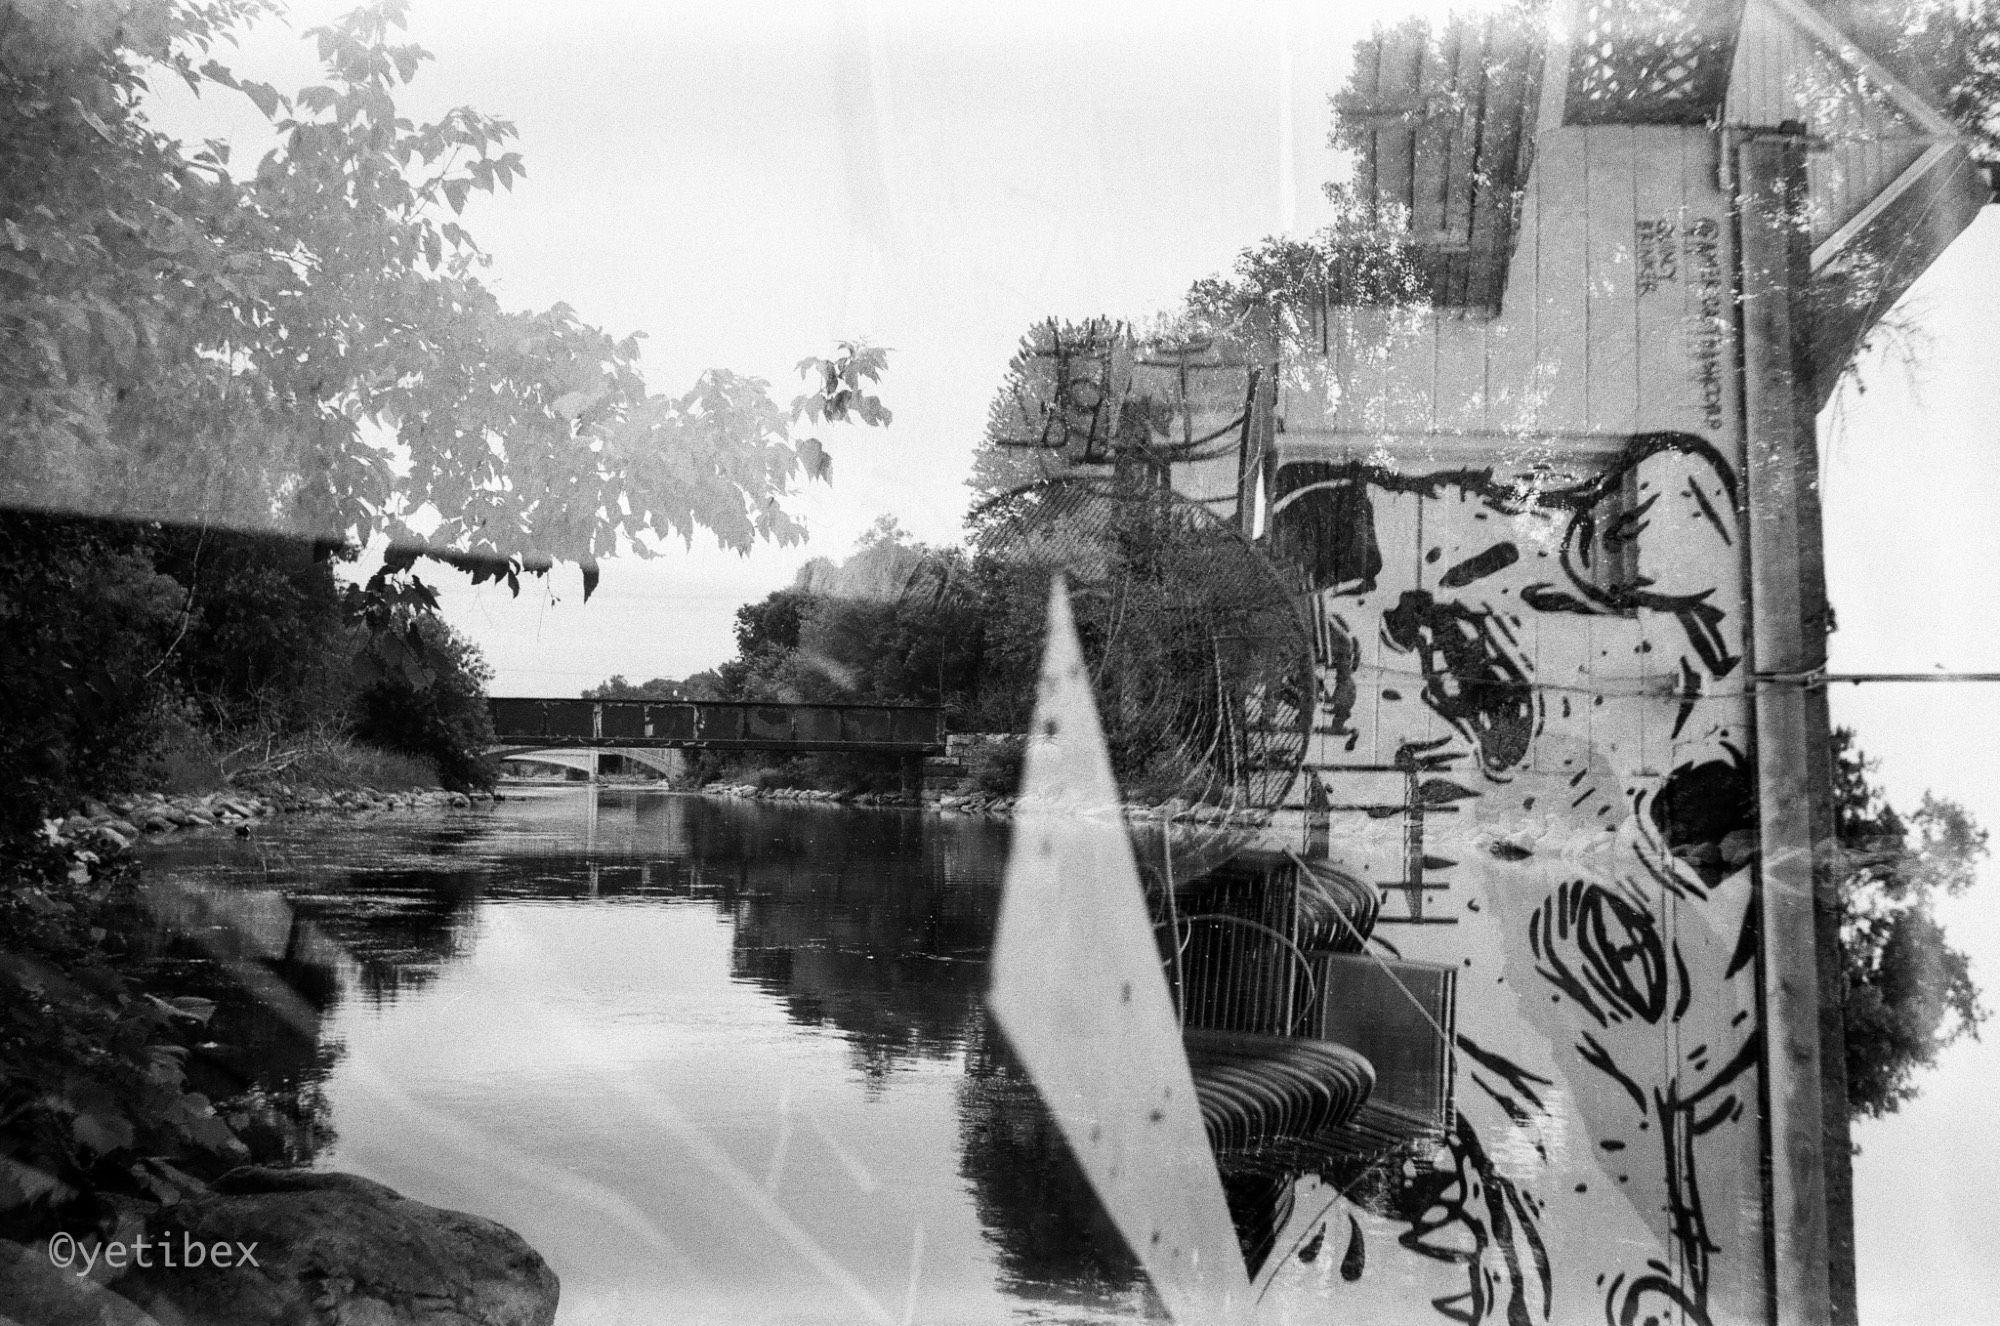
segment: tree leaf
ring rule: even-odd
[[[275,88],[265,83],[246,80],[240,80],[237,85],[267,119],[273,119],[284,100]]]
[[[135,1135],[133,1124],[121,1113],[108,1107],[79,1112],[72,1121],[72,1135],[78,1144],[93,1152],[101,1155],[129,1147],[134,1143]]]

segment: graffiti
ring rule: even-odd
[[[1302,570],[1311,588],[1341,594],[1359,594],[1373,590],[1384,564],[1376,536],[1373,505],[1363,476],[1341,472],[1344,467],[1310,464],[1289,466],[1279,474],[1277,503],[1292,502],[1295,515],[1273,528],[1274,551],[1280,559]]]
[[[1427,704],[1475,744],[1483,770],[1495,778],[1518,764],[1525,756],[1535,730],[1538,701],[1522,669],[1509,652],[1515,642],[1505,622],[1494,614],[1475,611],[1456,603],[1439,601],[1423,590],[1406,591],[1383,619],[1383,639],[1397,650],[1417,653],[1424,678],[1423,696]]]
[[[1427,889],[1422,928],[1398,935],[1400,959],[1459,968],[1452,1124],[1433,1154],[1394,1155],[1340,1187],[1363,1217],[1346,1231],[1353,1290],[1366,1313],[1413,1295],[1444,1321],[1517,1325],[1602,1315],[1614,1326],[1734,1319],[1760,1299],[1756,1232],[1756,928],[1747,874],[1758,841],[1739,699],[1723,685],[1742,665],[1737,478],[1719,449],[1691,432],[1630,435],[1612,455],[1584,462],[1524,444],[1522,462],[1403,472],[1371,459],[1293,461],[1276,475],[1270,540],[1312,592],[1320,676],[1320,816],[1404,814],[1403,841],[1374,877],[1385,889]],[[1452,815],[1421,826],[1385,796],[1343,789],[1343,758],[1371,776],[1420,757],[1484,775],[1450,785]],[[1659,278],[1695,281],[1703,269],[1698,232],[1655,232]],[[1315,840],[1365,861],[1367,838],[1346,849],[1335,826]],[[1449,891],[1429,879],[1430,862],[1460,866]],[[1481,847],[1477,866],[1449,847],[1455,834]],[[1587,849],[1590,868],[1570,868],[1568,854]]]
[[[1395,1244],[1401,1251],[1455,1271],[1449,1291],[1433,1296],[1430,1305],[1440,1317],[1470,1326],[1500,1317],[1512,1326],[1527,1326],[1550,1319],[1554,1289],[1550,1258],[1536,1202],[1500,1170],[1469,1120],[1459,1113],[1434,1162],[1409,1161],[1379,1169],[1349,1189],[1350,1199],[1359,1207],[1384,1218],[1397,1229]],[[1343,1280],[1357,1281],[1381,1259],[1368,1257],[1362,1225],[1350,1217],[1348,1250],[1342,1264]]]
[[[1484,551],[1454,565],[1440,577],[1440,585],[1445,588],[1461,588],[1502,570],[1518,561],[1521,555],[1515,543],[1503,541],[1495,544]]]
[[[1656,611],[1674,616],[1710,676],[1729,676],[1741,658],[1730,646],[1712,582],[1681,583],[1677,565],[1641,568],[1634,553],[1646,534],[1667,518],[1661,498],[1674,498],[1676,540],[1684,542],[1693,524],[1729,548],[1735,545],[1736,478],[1717,448],[1695,435],[1678,432],[1634,434],[1604,469],[1580,481],[1559,482],[1544,468],[1501,479],[1494,467],[1461,468],[1414,476],[1360,460],[1296,462],[1280,471],[1273,508],[1273,550],[1302,570],[1310,587],[1346,597],[1374,591],[1384,566],[1371,490],[1438,501],[1452,494],[1478,502],[1486,513],[1508,517],[1551,516],[1565,520],[1559,557],[1565,584],[1535,583],[1523,587],[1519,601],[1538,612],[1604,616]],[[1520,555],[1516,542],[1496,545],[1445,572],[1439,587],[1459,589],[1513,565]]]
[[[1656,1024],[1665,1013],[1669,988],[1668,953],[1653,915],[1596,884],[1571,883],[1562,885],[1530,921],[1530,944],[1544,978],[1571,998],[1603,1027],[1628,1018]],[[1684,1010],[1689,996],[1685,964],[1675,954],[1673,964],[1680,988],[1678,1009]],[[1562,956],[1566,945],[1582,959],[1574,973]]]
[[[1727,757],[1673,769],[1649,804],[1649,817],[1670,856],[1683,863],[1709,888],[1748,862],[1756,850],[1756,816],[1754,796],[1744,754],[1733,745],[1723,745]]]

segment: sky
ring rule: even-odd
[[[508,591],[446,583],[445,616],[486,652],[499,694],[569,695],[610,675],[679,677],[728,658],[735,608],[787,583],[807,557],[840,554],[882,513],[930,542],[958,536],[970,453],[1014,343],[1039,318],[1157,313],[1265,234],[1307,232],[1324,217],[1320,186],[1341,168],[1327,144],[1327,96],[1344,81],[1348,50],[1372,21],[1423,7],[1248,0],[1234,5],[1047,0],[945,5],[875,0],[839,3],[412,0],[409,34],[437,56],[405,101],[422,118],[463,102],[516,122],[529,173],[511,194],[472,203],[467,225],[494,257],[490,282],[509,306],[569,305],[614,333],[646,332],[645,366],[655,390],[678,391],[711,365],[765,376],[781,401],[795,393],[794,362],[856,336],[893,349],[882,394],[897,416],[889,430],[834,429],[835,480],[797,495],[811,542],[738,556],[705,546],[608,563],[588,605],[573,571]],[[1924,342],[1912,367],[1877,358],[1822,426],[1835,670],[2000,670],[2000,449],[2000,378],[1986,364],[1990,310],[2000,303],[2000,219],[1990,209],[1901,305]],[[2000,1291],[1990,1232],[2000,1224],[2000,1036],[1952,1049],[1916,1104],[1856,1131],[1864,1319],[1874,1325],[1985,1320]],[[1835,720],[1856,727],[1894,801],[1907,809],[1927,788],[1961,799],[1983,823],[2000,827],[2000,687],[1910,684],[1836,690]],[[341,6],[299,4],[290,23],[248,39],[231,63],[286,88],[314,77],[302,32]],[[2000,882],[1990,864],[1973,894],[1946,907],[1948,927],[1988,987],[2000,991]],[[198,106],[164,89],[158,118],[194,137],[226,133],[251,152],[264,131],[253,111],[210,97]]]
[[[704,3],[522,5],[413,0],[409,35],[437,56],[402,101],[420,118],[464,102],[517,123],[529,173],[511,194],[470,204],[466,224],[494,258],[489,280],[507,305],[540,309],[561,300],[615,334],[643,330],[649,383],[671,393],[717,365],[767,378],[781,402],[797,393],[796,361],[856,336],[893,350],[882,394],[897,416],[889,430],[832,429],[836,478],[797,495],[811,542],[738,557],[702,543],[657,559],[610,562],[588,606],[573,570],[522,590],[449,588],[444,611],[485,649],[499,694],[571,694],[611,674],[680,677],[729,657],[735,608],[787,583],[808,557],[843,554],[878,516],[890,512],[918,539],[955,541],[968,496],[962,480],[1008,358],[1030,325],[1048,316],[1144,316],[1173,307],[1194,279],[1226,269],[1240,250],[1267,234],[1310,229],[1323,214],[1321,186],[1336,170],[1326,103],[1367,20],[1366,10],[1259,0],[1234,6],[1080,4]],[[253,110],[164,88],[163,121],[236,136],[240,162],[267,133]],[[277,27],[248,41],[233,61],[286,89],[313,79],[309,46]],[[343,7],[299,4],[290,27],[302,33]]]

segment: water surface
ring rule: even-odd
[[[900,811],[725,801],[642,790],[522,789],[497,806],[445,815],[390,814],[363,820],[297,817],[259,826],[253,837],[194,836],[152,850],[150,875],[269,930],[275,893],[295,917],[282,937],[229,940],[303,994],[289,1023],[238,1015],[235,1039],[251,1044],[240,1071],[254,1089],[307,1102],[316,1117],[310,1163],[373,1177],[423,1201],[489,1216],[521,1232],[562,1276],[561,1324],[1129,1321],[1150,1315],[1140,1276],[1084,1193],[1048,1119],[988,1024],[981,1005],[1007,837],[1005,824]]]

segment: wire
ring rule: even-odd
[[[1339,908],[1333,908],[1333,915],[1354,936],[1364,952],[1374,961],[1405,996],[1429,1025],[1435,1030],[1448,1048],[1455,1044],[1454,1039],[1432,1016],[1429,1010],[1387,964],[1381,956],[1368,947],[1368,936],[1363,935]],[[1307,877],[1317,878],[1317,873],[1295,850],[1287,847],[1284,852]]]
[[[1976,682],[2000,682],[2000,672],[1939,672],[1928,673],[1859,673],[1825,674],[1823,680],[1829,684]]]

